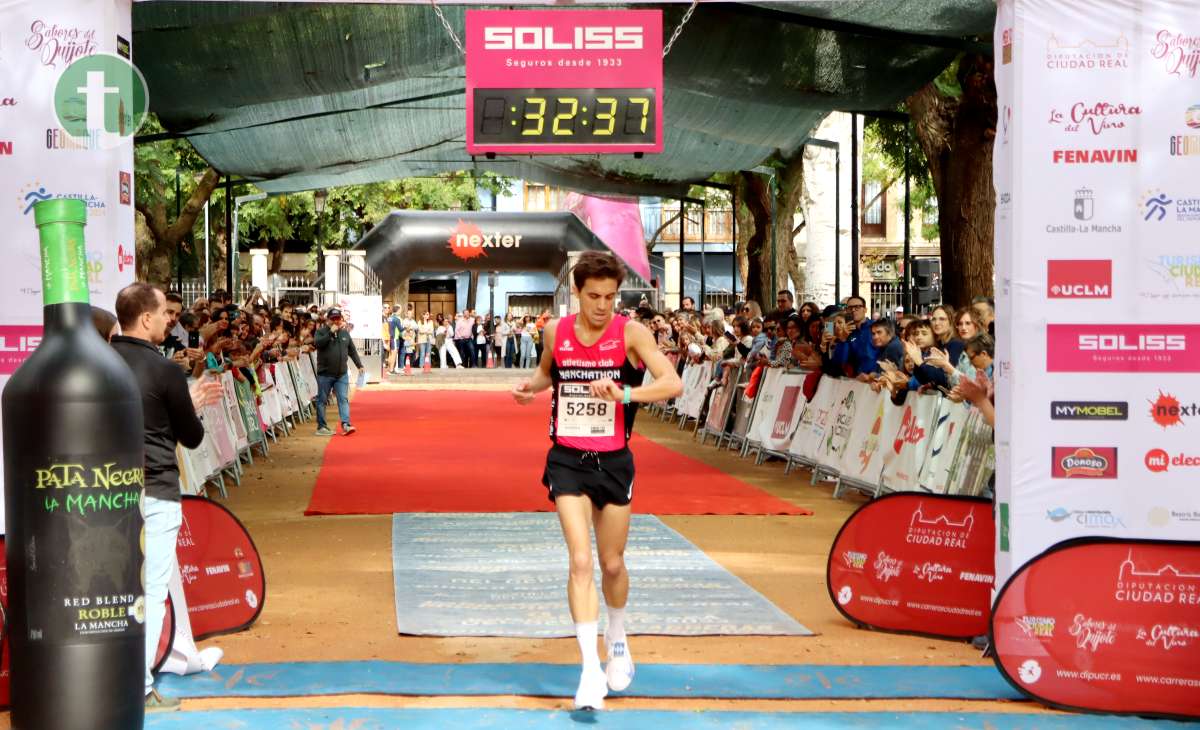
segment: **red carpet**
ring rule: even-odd
[[[547,436],[549,396],[542,394],[532,406],[518,407],[506,392],[430,391],[376,391],[358,393],[352,404],[352,419],[359,431],[350,437],[334,436],[324,452],[322,467],[306,514],[387,514],[399,512],[512,512],[549,511],[553,507],[540,480],[550,442]],[[812,514],[694,459],[636,435],[630,446],[635,453],[637,473],[634,489],[634,512],[658,514]]]

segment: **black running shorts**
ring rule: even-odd
[[[585,452],[563,446],[555,445],[549,451],[542,481],[548,489],[549,500],[554,501],[558,495],[586,495],[597,509],[601,509],[609,504],[623,506],[630,504],[632,496],[634,476],[633,456],[628,447],[613,452]]]

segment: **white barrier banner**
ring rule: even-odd
[[[378,295],[356,294],[338,294],[338,304],[343,313],[344,320],[348,323],[353,325],[352,336],[356,339],[383,339],[383,310],[382,297]]]
[[[904,409],[895,405],[886,390],[881,393],[872,393],[876,400],[867,399],[871,407],[859,408],[859,417],[869,428],[859,436],[851,435],[851,441],[842,460],[842,473],[854,481],[870,486],[878,486],[883,475],[883,463],[892,449],[893,437],[900,424]]]
[[[239,452],[248,448],[248,436],[237,399],[233,372],[227,371],[221,375],[221,382],[224,393],[224,405],[227,412],[228,421],[233,431],[236,445]]]
[[[898,416],[899,410],[892,402],[888,392],[873,392],[868,385],[862,383],[863,387],[858,393],[857,416],[854,420],[840,466],[840,477],[856,483],[873,487],[877,486],[882,468],[882,454],[879,453],[884,433],[893,433],[898,423],[892,415]]]
[[[858,393],[857,388],[864,385],[858,381],[847,379],[839,379],[833,393],[834,402],[829,415],[824,439],[819,444],[816,453],[816,461],[826,471],[837,473],[858,411]]]
[[[804,371],[784,371],[776,384],[779,394],[775,400],[774,409],[769,418],[763,421],[759,434],[759,439],[764,449],[776,452],[786,452],[790,446],[807,402],[803,394],[804,381],[808,374]]]
[[[954,402],[943,398],[939,406],[938,412],[929,441],[928,451],[918,481],[921,490],[941,494],[947,493],[950,471],[964,433],[964,429],[970,409],[969,405]]]
[[[817,390],[812,400],[808,402],[802,412],[798,426],[788,452],[796,458],[811,464],[815,459],[819,446],[823,443],[831,412],[835,404],[834,397],[839,385],[839,379],[829,376],[822,376],[819,381]]]
[[[723,371],[722,384],[713,390],[709,403],[709,408],[704,429],[710,434],[719,435],[724,432],[733,399],[737,393],[742,369],[737,367],[732,368],[728,367]]]
[[[757,401],[748,429],[747,438],[752,443],[761,443],[764,427],[767,432],[771,429],[781,393],[780,383],[784,373],[781,368],[766,368],[761,377],[758,388]]]
[[[929,450],[930,436],[936,421],[940,402],[944,399],[939,395],[921,395],[911,390],[906,397],[898,429],[893,435],[891,446],[885,457],[881,480],[882,487],[892,491],[914,491],[918,489],[920,473]]]
[[[677,402],[678,411],[689,418],[698,419],[707,395],[707,386],[711,367],[709,363],[685,365],[683,376],[683,392]]]

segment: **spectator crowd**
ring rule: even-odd
[[[656,336],[661,350],[674,359],[681,371],[686,363],[707,360],[717,363],[710,388],[724,381],[743,364],[748,366],[751,380],[757,380],[765,368],[801,368],[809,371],[804,394],[811,399],[822,376],[852,377],[871,384],[875,391],[887,391],[896,403],[902,402],[909,391],[938,392],[955,401],[966,401],[979,409],[990,423],[993,419],[994,302],[988,297],[976,297],[970,306],[959,309],[940,304],[920,316],[896,311],[892,317],[869,317],[866,300],[856,294],[828,307],[805,301],[797,310],[791,291],[779,291],[773,310],[765,313],[756,301],[736,302],[729,313],[715,307],[698,312],[691,297],[684,297],[679,311],[661,313],[644,306],[630,313],[649,327]]]

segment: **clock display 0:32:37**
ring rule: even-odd
[[[474,89],[474,131],[476,141],[497,144],[548,144],[585,142],[589,144],[651,144],[655,143],[656,123],[655,90],[651,88],[629,89]]]

